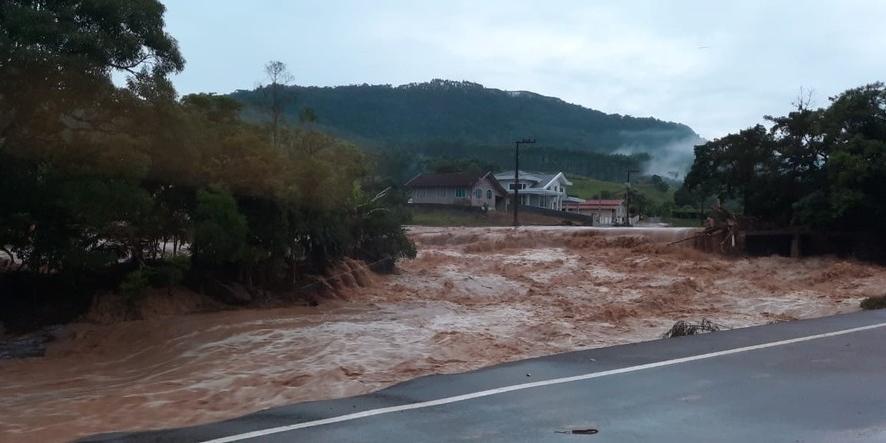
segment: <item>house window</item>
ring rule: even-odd
[[[476,189],[474,192],[475,198],[479,199],[482,198],[482,190],[480,189]]]
[[[489,200],[493,199],[492,198],[492,192],[491,190],[487,190],[486,193],[486,198]]]
[[[516,185],[512,183],[510,184],[509,185],[509,190],[513,190],[517,187],[519,187],[519,189],[526,189],[526,185],[527,186],[525,183],[521,183],[517,185]]]
[[[464,198],[466,194],[466,193],[464,188],[456,188],[455,195],[458,198]]]

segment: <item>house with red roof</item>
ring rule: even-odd
[[[622,199],[609,199],[585,200],[572,197],[563,202],[564,211],[585,215],[592,216],[594,225],[619,225],[626,223],[626,212],[625,201]]]

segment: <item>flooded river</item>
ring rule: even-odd
[[[679,319],[698,320],[704,317],[732,328],[853,311],[863,296],[879,295],[886,286],[886,268],[832,258],[793,259],[777,257],[738,259],[711,255],[665,243],[688,236],[692,231],[676,229],[610,230],[561,228],[413,228],[411,234],[419,246],[419,257],[402,263],[396,276],[358,275],[319,306],[190,313],[184,308],[159,309],[145,320],[100,324],[85,322],[66,326],[60,339],[50,344],[46,357],[0,362],[0,442],[63,441],[94,433],[189,425],[227,418],[286,403],[341,397],[369,392],[421,375],[458,372],[507,361],[565,351],[656,339]]]

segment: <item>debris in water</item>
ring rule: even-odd
[[[14,359],[45,356],[46,350],[46,343],[53,341],[61,330],[61,326],[51,326],[37,332],[18,337],[0,338],[0,360],[9,359]]]
[[[747,217],[740,217],[720,206],[717,206],[712,209],[711,215],[705,223],[706,227],[703,231],[695,235],[687,237],[668,243],[668,246],[692,240],[698,245],[700,240],[702,249],[712,252],[718,250],[722,253],[738,253],[744,248],[737,241],[754,221]]]
[[[881,296],[873,296],[865,298],[861,301],[860,306],[862,309],[869,310],[881,309],[886,308],[886,294]]]
[[[584,429],[560,430],[554,432],[564,434],[587,435],[592,435],[597,434],[600,430],[593,428],[588,428]]]
[[[706,319],[702,319],[700,323],[692,323],[682,320],[677,321],[663,336],[663,338],[670,338],[682,336],[697,335],[702,333],[715,332],[720,331],[724,326],[712,322]]]

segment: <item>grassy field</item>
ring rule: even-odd
[[[440,209],[420,208],[412,208],[412,224],[424,226],[495,226],[497,218],[488,216],[488,214],[483,214],[472,212]]]
[[[415,207],[412,210],[412,224],[423,226],[464,226],[468,227],[489,226],[511,226],[513,221],[511,212],[495,211],[482,213],[458,209]],[[561,219],[533,213],[520,213],[520,225],[559,225],[563,223]]]
[[[601,194],[608,192],[614,198],[623,198],[625,187],[624,183],[604,181],[586,177],[569,175],[568,179],[573,182],[573,186],[568,188],[569,194],[580,198],[587,199],[601,198]],[[647,182],[632,182],[634,187],[649,198],[651,202],[659,206],[666,202],[672,202],[675,189],[672,185],[667,191],[661,191],[651,184]]]

